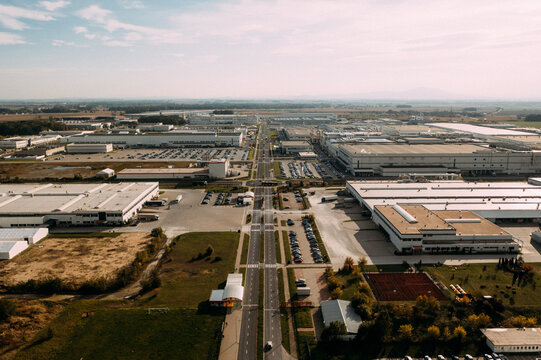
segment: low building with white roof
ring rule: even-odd
[[[488,346],[493,352],[502,353],[541,353],[541,328],[487,328],[481,330],[486,338],[486,342]]]
[[[225,287],[222,289],[212,290],[209,300],[210,306],[227,307],[242,306],[243,297],[244,293],[244,288],[242,285],[243,276],[239,273],[233,273],[228,275]]]
[[[324,324],[325,326],[329,326],[333,322],[338,322],[345,325],[347,334],[344,336],[346,339],[355,337],[362,322],[360,315],[356,313],[350,301],[340,300],[329,300],[321,302],[321,308]]]
[[[146,202],[157,196],[159,191],[159,182],[121,182],[119,183],[89,184],[0,184],[0,227],[41,227],[45,224],[61,226],[120,225],[127,222],[136,215]]]

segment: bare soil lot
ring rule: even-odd
[[[149,233],[125,233],[115,237],[101,237],[47,238],[11,260],[0,263],[0,285],[12,285],[32,279],[39,280],[50,278],[57,278],[78,285],[96,278],[112,278],[119,270],[133,261],[137,252],[143,250],[150,239]]]
[[[187,167],[190,163],[182,162],[139,162],[127,163],[122,161],[116,162],[106,161],[102,162],[78,160],[80,161],[67,163],[39,162],[7,162],[9,161],[0,162],[0,181],[6,181],[16,179],[34,181],[47,178],[53,179],[72,178],[76,175],[84,179],[92,178],[100,171],[105,168],[110,168],[116,171],[129,167],[156,168],[172,165],[177,168]],[[81,156],[83,160],[86,158]]]

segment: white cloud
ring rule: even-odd
[[[0,24],[5,27],[14,30],[23,30],[29,27],[20,19],[28,20],[45,21],[56,20],[51,14],[41,11],[36,10],[32,10],[20,7],[5,5],[0,5]]]
[[[76,34],[81,34],[88,33],[88,29],[86,27],[80,26],[76,26],[78,27],[74,27],[74,30]]]
[[[39,4],[47,10],[50,11],[54,11],[57,9],[70,5],[71,3],[70,1],[60,0],[56,1],[40,1],[40,3]]]
[[[121,0],[119,1],[121,5],[122,6],[127,9],[141,9],[145,8],[144,4],[139,0]]]
[[[52,43],[53,46],[57,46],[58,47],[62,46],[79,47],[87,47],[87,45],[78,44],[74,42],[62,40],[53,40]]]
[[[117,39],[114,44],[124,44],[122,46],[133,45],[137,42],[144,41],[148,43],[157,43],[168,44],[183,43],[188,40],[179,32],[170,30],[144,26],[136,25],[119,21],[110,10],[104,9],[97,5],[92,5],[77,12],[78,15],[84,19],[94,23],[94,25],[101,27],[110,33],[121,32],[125,33],[121,40]],[[104,45],[110,46],[108,43]]]
[[[108,41],[104,41],[104,45],[110,47],[129,47],[133,46],[133,44],[129,42],[125,41],[117,40],[106,40]]]
[[[26,42],[20,35],[16,34],[8,33],[4,32],[0,32],[0,45],[9,45],[26,44]]]

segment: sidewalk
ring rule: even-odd
[[[238,353],[240,335],[242,319],[242,310],[233,308],[228,311],[225,320],[225,324],[223,332],[223,336],[220,348],[219,360],[236,360]]]

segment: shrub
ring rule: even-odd
[[[9,319],[10,316],[14,314],[16,309],[15,305],[11,300],[7,299],[0,299],[0,321],[4,321],[8,319]]]

